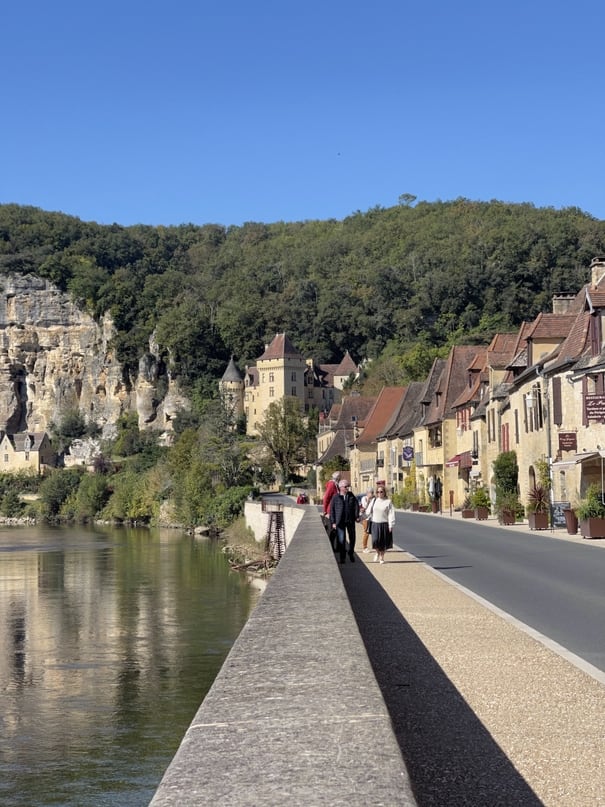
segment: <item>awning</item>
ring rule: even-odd
[[[605,455],[605,451],[601,449],[595,451],[576,453],[574,459],[574,461],[576,464],[598,459],[602,459]]]
[[[600,449],[595,451],[588,451],[577,453],[571,458],[563,460],[555,461],[551,464],[555,467],[561,470],[567,467],[572,467],[578,464],[605,458],[605,450]]]
[[[472,455],[472,451],[467,451],[460,454],[460,460],[459,464],[461,469],[468,469],[472,468],[473,462]]]
[[[446,467],[459,467],[463,469],[468,469],[472,467],[472,455],[470,451],[466,451],[456,455],[446,462]]]

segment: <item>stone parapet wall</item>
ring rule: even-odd
[[[149,807],[173,807],[187,805],[269,806],[349,805],[416,805],[405,765],[342,582],[341,574],[316,508],[307,505],[284,510],[286,523],[292,511],[301,511],[301,519],[285,553],[259,602],[234,645],[185,736]],[[364,574],[363,566],[345,566],[343,571]]]

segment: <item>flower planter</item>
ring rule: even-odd
[[[549,525],[549,518],[548,513],[528,513],[528,522],[530,530],[544,530],[548,529]]]
[[[419,511],[419,503],[415,502],[416,503],[412,503],[411,507],[412,511],[416,512]]]
[[[510,510],[503,510],[500,514],[499,519],[499,523],[506,526],[514,525],[516,520],[514,511]]]
[[[472,509],[463,509],[462,508],[461,513],[462,518],[473,518],[475,515],[475,511]]]
[[[428,512],[429,510],[429,509],[428,505],[419,505],[418,510],[420,512]]]
[[[431,510],[434,514],[439,512],[439,503],[436,499],[431,502]]]
[[[589,538],[593,539],[600,538],[605,538],[605,518],[593,518],[595,517],[582,520],[580,520],[579,525],[581,535],[585,538]]]
[[[575,513],[572,509],[566,509],[563,511],[565,519],[568,534],[573,535],[577,534],[578,528],[578,519]]]
[[[489,515],[489,508],[481,506],[475,509],[475,518],[478,520],[487,520]]]

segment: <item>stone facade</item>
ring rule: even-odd
[[[258,435],[258,428],[270,404],[288,397],[298,400],[302,412],[307,413],[314,407],[323,415],[327,415],[333,405],[340,400],[344,384],[349,377],[359,371],[347,352],[340,364],[334,365],[317,364],[312,358],[305,358],[284,333],[276,335],[253,365],[246,366],[245,372],[241,375],[232,358],[219,384],[220,392],[226,407],[236,415],[241,412],[245,415],[247,435],[254,436]]]

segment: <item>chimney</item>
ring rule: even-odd
[[[574,293],[565,294],[561,293],[553,296],[552,303],[552,314],[565,314],[569,312],[570,307],[576,296]]]
[[[598,256],[592,259],[590,267],[591,271],[591,286],[596,289],[605,275],[605,256]]]

